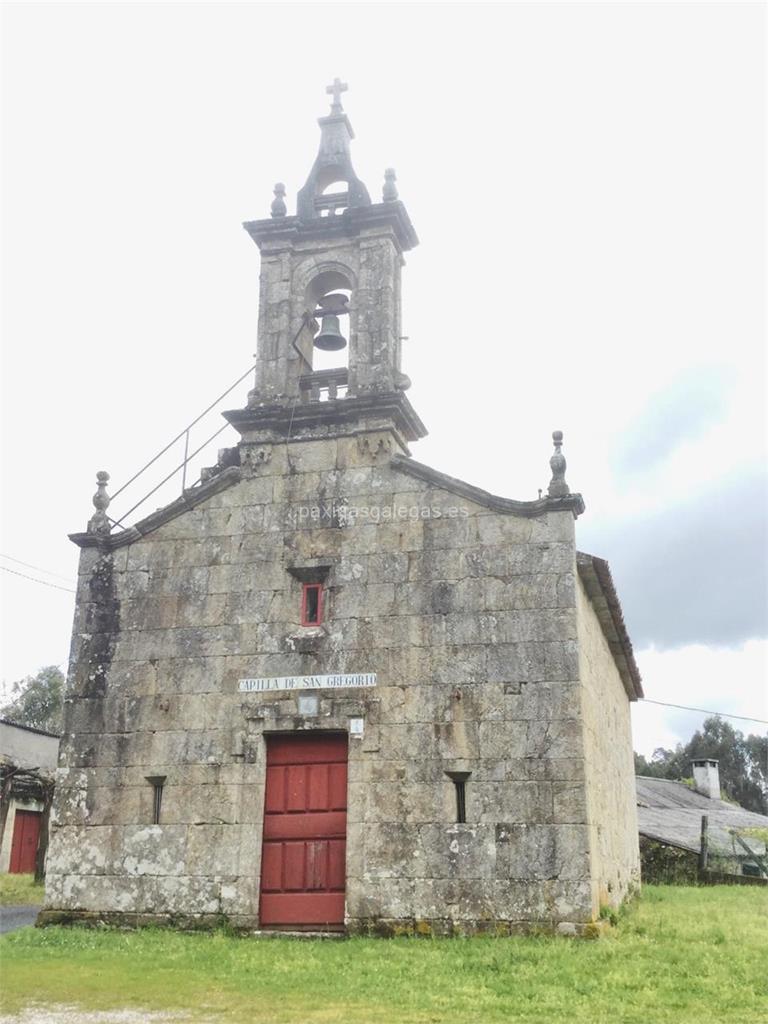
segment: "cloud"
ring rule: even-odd
[[[670,382],[664,389],[651,396],[641,412],[620,436],[612,460],[615,471],[622,477],[633,477],[658,465],[683,442],[694,440],[724,416],[727,407],[726,394],[730,382],[723,368],[699,366],[694,368]]]
[[[768,653],[768,641],[752,640],[738,647],[720,648],[697,645],[682,647],[672,651],[661,651],[651,648],[636,651],[646,696],[652,700],[685,705],[728,715],[752,716],[763,721],[752,721],[736,718],[730,720],[734,728],[746,734],[763,734],[767,727],[762,723],[768,719],[768,691],[765,684]],[[634,748],[650,756],[656,747],[674,748],[678,743],[686,743],[709,715],[665,707],[655,704],[639,702],[632,706]]]
[[[580,546],[609,559],[634,646],[667,649],[694,643],[731,646],[768,633],[768,585],[766,573],[768,487],[765,476],[753,475],[709,486],[687,502],[643,518],[581,531]]]

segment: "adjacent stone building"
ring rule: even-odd
[[[42,876],[47,846],[48,827],[53,791],[53,780],[58,758],[59,737],[55,734],[0,718],[0,873],[35,873]]]
[[[261,252],[257,379],[244,407],[225,414],[242,439],[176,501],[122,532],[110,529],[103,473],[88,531],[71,538],[83,549],[43,921],[92,918],[122,921],[229,922],[240,927],[448,934],[547,926],[575,934],[638,883],[639,863],[629,706],[642,692],[607,563],[576,551],[575,521],[585,504],[568,486],[557,432],[548,495],[527,502],[495,496],[414,461],[408,447],[426,432],[406,393],[410,382],[401,369],[401,268],[417,237],[388,169],[381,202],[374,203],[350,164],[351,128],[335,81],[330,115],[321,118],[321,147],[293,216],[287,213],[284,186],[277,185],[270,218],[244,225]],[[317,370],[317,351],[339,351],[339,368]]]
[[[636,786],[641,858],[644,881],[698,883],[700,874],[734,875],[760,879],[768,885],[768,816],[751,811],[721,797],[718,759],[698,758],[691,765],[692,786],[680,781],[649,777],[637,777]]]

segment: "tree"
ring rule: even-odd
[[[63,693],[65,678],[61,670],[55,665],[41,668],[35,676],[29,676],[13,684],[11,691],[14,696],[11,702],[0,708],[0,718],[10,722],[60,734],[62,727]]]
[[[635,754],[635,774],[661,778],[679,780],[691,777],[691,760],[706,758],[718,759],[721,788],[724,796],[738,803],[745,808],[763,814],[768,813],[768,736],[750,735],[746,737],[717,715],[706,719],[701,730],[697,730],[686,745],[678,744],[674,750],[657,747],[649,761],[642,755]]]

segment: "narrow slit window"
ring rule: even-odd
[[[470,773],[468,772],[447,772],[448,776],[454,784],[456,804],[456,823],[466,823],[466,783]]]
[[[154,776],[146,778],[153,790],[152,824],[160,824],[162,803],[163,791],[165,781],[165,777]]]
[[[322,584],[310,583],[304,583],[302,590],[301,621],[301,626],[316,626],[322,624],[323,602],[323,592]]]
[[[456,792],[456,819],[458,823],[466,823],[466,780],[458,780],[454,779],[454,784]]]

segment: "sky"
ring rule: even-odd
[[[552,429],[564,430],[570,489],[583,493],[587,508],[577,525],[578,546],[610,562],[649,699],[768,720],[766,581],[765,169],[764,10],[762,4],[67,4],[10,3],[3,9],[3,441],[3,685],[67,658],[78,550],[66,537],[87,524],[97,469],[110,471],[112,493],[251,365],[256,343],[259,259],[241,222],[268,216],[274,182],[285,181],[290,213],[315,157],[328,85],[337,75],[350,85],[342,100],[355,130],[354,166],[376,201],[390,165],[420,240],[403,270],[404,368],[414,383],[408,395],[431,433],[412,450],[421,462],[507,497],[529,500],[548,484]],[[688,740],[705,715],[640,703],[633,708],[635,748],[645,753]],[[149,483],[125,492],[109,510],[117,518],[183,458],[178,444]],[[245,381],[191,435],[194,447],[219,428],[219,409],[245,405]],[[178,478],[141,508],[142,515],[177,495]],[[229,427],[212,448],[235,442]],[[208,449],[195,466],[215,462]],[[765,726],[734,721],[745,732]]]

